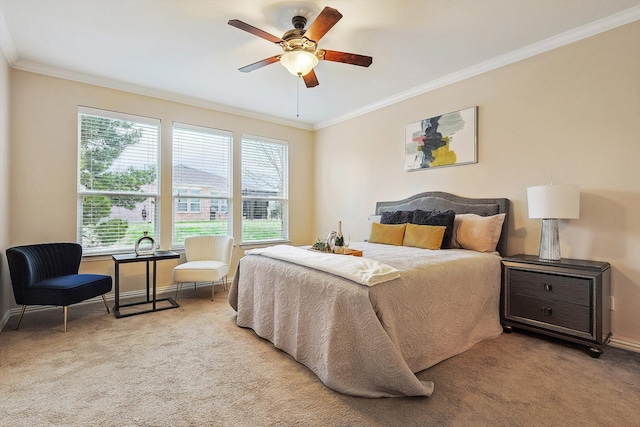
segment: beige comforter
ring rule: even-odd
[[[501,264],[499,255],[462,250],[444,250],[438,251],[365,243],[353,243],[352,248],[363,250],[364,256],[383,262],[400,270],[400,278],[368,287],[328,273],[260,255],[247,255],[240,260],[229,295],[229,302],[237,312],[237,325],[251,329],[311,369],[326,386],[345,394],[368,397],[429,396],[435,390],[432,382],[419,380],[415,374],[447,358],[463,352],[482,340],[498,337],[502,330],[499,320],[499,303]]]

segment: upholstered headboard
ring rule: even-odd
[[[482,216],[488,216],[505,213],[505,219],[502,226],[502,232],[499,240],[496,249],[502,256],[506,255],[508,221],[509,215],[509,200],[505,198],[486,198],[482,199],[461,197],[449,193],[441,192],[424,192],[412,196],[402,200],[377,202],[375,212],[377,216],[386,211],[408,210],[443,211],[451,210],[458,214],[470,213]]]

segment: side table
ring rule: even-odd
[[[116,254],[112,255],[115,265],[115,299],[114,314],[116,318],[127,317],[140,314],[175,308],[179,307],[179,304],[171,298],[167,298],[157,299],[156,295],[157,285],[156,279],[157,273],[156,263],[160,260],[175,259],[180,257],[179,253],[171,251],[159,251],[150,255],[124,254]],[[120,264],[127,263],[135,263],[137,262],[146,262],[146,301],[137,302],[120,305],[119,272]],[[120,313],[120,308],[125,307],[130,307],[145,304],[151,304],[151,308],[149,309],[124,314]],[[152,297],[150,297],[150,262],[153,263]],[[168,306],[158,307],[157,302],[166,301],[170,304]]]
[[[503,267],[501,321],[507,332],[513,327],[525,329],[588,346],[590,355],[595,358],[599,357],[611,336],[611,305],[610,264],[605,262],[563,258],[556,262],[540,261],[537,256],[529,255],[504,256],[502,263]]]

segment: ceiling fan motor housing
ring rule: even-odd
[[[287,31],[282,37],[282,42],[279,43],[285,52],[289,52],[299,50],[303,50],[312,53],[316,52],[317,43],[304,37],[305,31],[304,26],[306,25],[307,19],[302,16],[295,16],[292,20],[294,27],[294,29]]]
[[[307,22],[306,18],[302,16],[294,16],[292,19],[292,23],[294,28],[300,30],[304,29],[305,26]]]

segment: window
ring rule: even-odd
[[[201,209],[201,202],[199,198],[192,198],[178,197],[176,207],[178,213],[186,213],[190,212],[199,213]],[[201,193],[200,189],[183,188],[179,188],[177,191],[178,194],[184,196],[194,194],[199,194]]]
[[[232,195],[231,162],[232,133],[224,131],[183,124],[173,123],[173,182],[172,189],[174,202],[173,217],[173,246],[183,246],[185,237],[196,235],[232,235],[231,213],[229,209]]]
[[[241,153],[242,157],[242,243],[288,240],[288,146],[286,142],[248,136],[243,136]]]
[[[139,238],[146,232],[157,240],[158,233],[159,173],[160,120],[88,108],[79,107],[78,211],[78,240],[82,245],[84,253],[107,253],[132,249]]]

